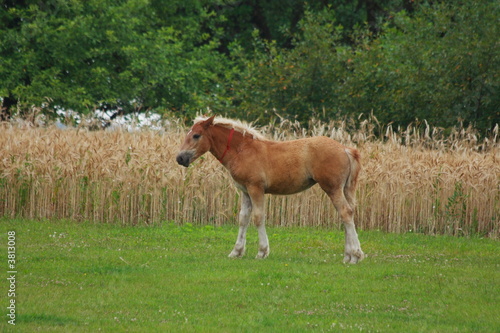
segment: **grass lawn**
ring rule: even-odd
[[[500,243],[489,239],[438,237],[410,234],[399,235],[376,232],[360,232],[360,241],[368,257],[358,265],[343,265],[343,232],[312,228],[268,228],[272,254],[265,260],[253,260],[257,250],[257,237],[255,228],[249,230],[246,256],[241,259],[227,259],[237,235],[237,226],[218,227],[165,224],[161,226],[137,227],[57,221],[4,220],[0,221],[3,276],[1,304],[3,311],[0,331],[33,332],[126,332],[297,332],[308,331],[429,332],[500,332]],[[8,231],[16,231],[16,326],[8,324],[9,288],[7,258]]]

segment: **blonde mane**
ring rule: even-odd
[[[258,140],[266,140],[266,138],[248,123],[237,120],[220,117],[216,116],[213,123],[214,125],[218,125],[226,128],[233,129],[238,132],[242,133],[244,135],[249,135]],[[203,116],[199,116],[194,119],[194,124],[207,120],[210,117]]]

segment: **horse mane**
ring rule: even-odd
[[[214,125],[218,125],[226,128],[233,129],[238,132],[244,135],[249,135],[258,140],[266,140],[266,138],[248,123],[242,121],[216,116],[213,123]],[[199,116],[194,119],[194,124],[207,120],[210,117],[203,116]]]

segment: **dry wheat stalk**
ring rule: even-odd
[[[174,160],[185,131],[182,127],[168,130],[162,133],[148,131],[129,133],[121,131],[107,132],[91,132],[83,129],[23,128],[7,124],[0,129],[0,216],[20,216],[32,218],[64,218],[128,224],[153,223],[169,220],[179,222],[221,224],[235,222],[238,214],[238,194],[227,173],[213,157],[207,155],[188,169],[180,168]],[[472,129],[457,130],[446,138],[442,132],[427,125],[421,128],[413,127],[396,131],[390,126],[381,129],[377,122],[365,121],[358,130],[349,130],[347,122],[333,122],[328,124],[312,121],[308,131],[296,123],[286,122],[261,129],[270,138],[282,140],[312,135],[328,135],[347,145],[357,146],[363,157],[363,169],[358,189],[357,224],[363,229],[379,229],[392,232],[419,231],[429,233],[447,233],[456,235],[483,234],[497,239],[500,232],[500,152],[497,129],[488,140],[479,143]],[[339,225],[335,210],[319,188],[314,188],[295,196],[267,197],[268,223],[278,225]]]

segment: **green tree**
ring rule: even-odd
[[[352,70],[342,90],[342,108],[364,112],[374,112],[381,121],[405,125],[417,119],[426,119],[433,124],[445,127],[453,126],[460,122],[473,125],[483,130],[491,129],[495,123],[500,122],[500,52],[498,38],[500,31],[498,24],[494,24],[500,15],[500,7],[496,1],[476,2],[472,1],[451,4],[447,3],[423,4],[412,17],[405,12],[396,13],[391,21],[387,22],[380,37],[372,41],[368,41],[356,50],[352,62]]]
[[[355,118],[362,114],[374,114],[381,122],[404,126],[418,119],[425,119],[436,126],[449,127],[462,123],[474,125],[484,132],[500,122],[500,77],[499,24],[489,24],[498,20],[500,7],[496,1],[462,1],[456,3],[438,2],[431,4],[424,2],[412,8],[410,14],[406,10],[394,12],[375,34],[371,27],[359,27],[351,31],[350,43],[345,40],[345,29],[336,22],[337,13],[330,8],[317,11],[307,8],[295,32],[289,31],[292,48],[282,48],[277,42],[264,40],[257,31],[253,37],[253,50],[235,44],[231,53],[235,62],[241,64],[241,70],[232,83],[232,94],[237,116],[258,118],[267,121],[276,114],[306,122],[312,116],[327,119],[349,116]]]
[[[219,47],[217,18],[203,7],[201,1],[170,2],[167,11],[163,1],[131,0],[118,2],[109,0],[93,0],[85,1],[57,0],[45,1],[27,0],[22,1],[4,1],[1,7],[0,22],[0,75],[3,79],[0,86],[0,95],[8,106],[18,103],[22,111],[32,105],[41,106],[47,110],[54,107],[85,113],[98,108],[120,109],[124,112],[144,110],[151,108],[177,110],[198,107],[200,91],[210,96],[210,91],[214,86],[226,58],[215,50]]]
[[[274,1],[252,0],[87,0],[3,0],[0,4],[0,95],[7,116],[15,110],[23,112],[35,105],[47,112],[54,109],[70,109],[84,114],[98,108],[124,112],[153,110],[190,117],[208,107],[218,113],[265,122],[277,116],[301,120],[304,124],[311,116],[326,119],[374,113],[381,122],[405,126],[416,119],[425,119],[437,126],[449,127],[461,122],[474,125],[485,131],[500,122],[499,29],[500,6],[497,1],[356,0]]]
[[[280,49],[276,42],[269,42],[261,39],[254,33],[254,50],[250,53],[241,48],[235,48],[232,53],[235,61],[244,63],[241,74],[234,79],[234,98],[241,116],[252,115],[260,118],[265,122],[276,116],[291,118],[305,122],[312,116],[320,116],[325,108],[334,108],[336,99],[335,88],[339,83],[345,71],[342,59],[345,55],[344,48],[340,46],[343,30],[341,26],[335,24],[335,13],[331,10],[325,9],[317,13],[307,10],[304,17],[298,24],[298,33],[294,34],[292,41],[293,49]]]

